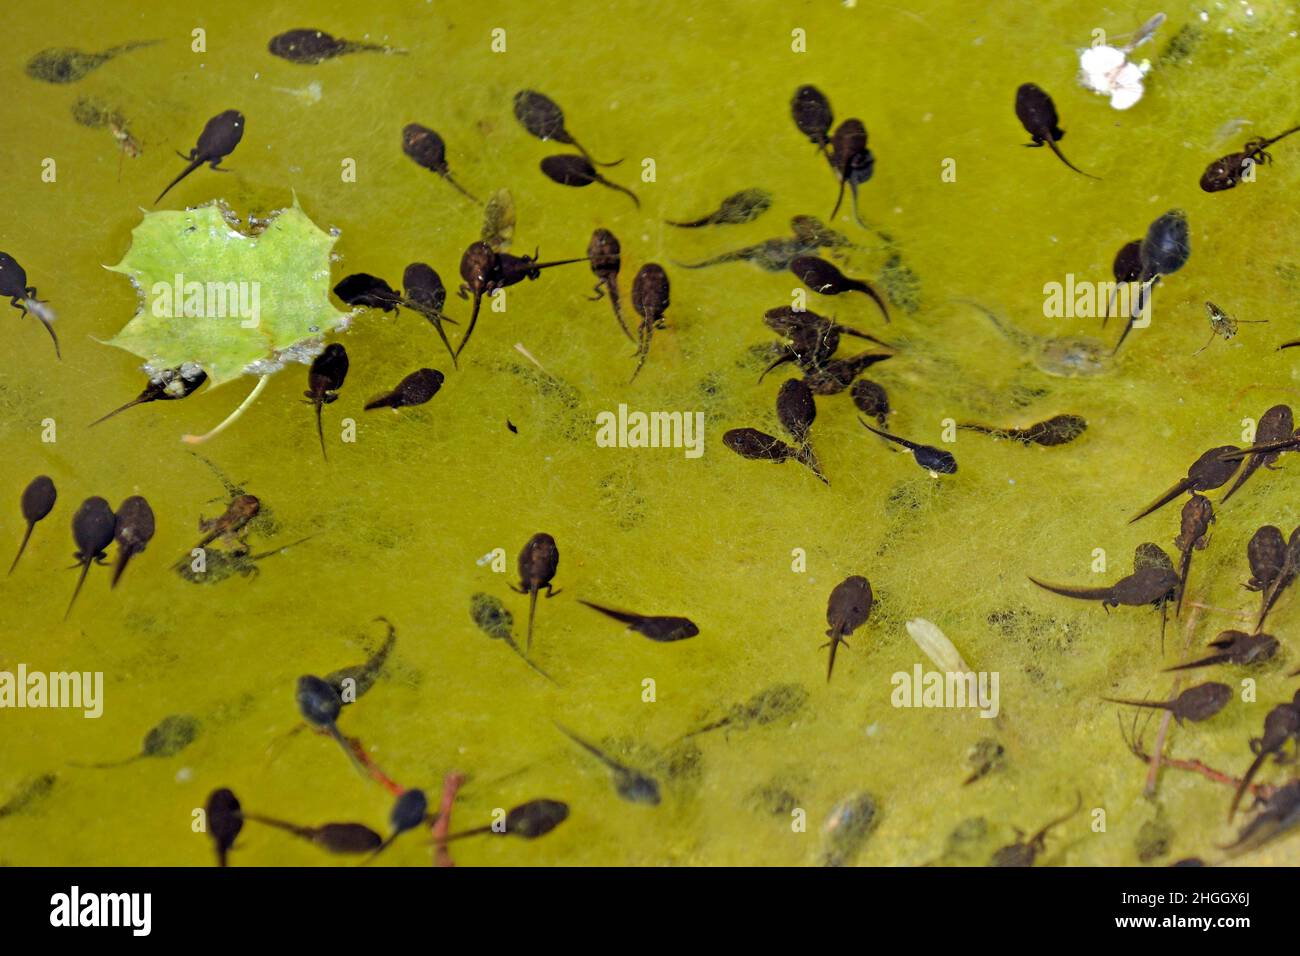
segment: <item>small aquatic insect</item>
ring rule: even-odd
[[[724,727],[745,728],[751,725],[766,725],[799,712],[808,703],[809,693],[802,685],[790,683],[779,683],[763,689],[744,702],[731,706],[723,717],[687,733],[682,739]]]
[[[358,823],[329,823],[316,827],[303,826],[257,814],[243,813],[244,819],[287,832],[307,841],[328,852],[341,855],[353,855],[377,852],[384,842],[382,835],[365,825]]]
[[[1229,154],[1214,161],[1206,168],[1200,180],[1200,186],[1203,191],[1210,192],[1224,191],[1236,187],[1241,181],[1253,181],[1252,169],[1256,166],[1271,162],[1271,156],[1264,150],[1283,138],[1300,131],[1300,126],[1295,126],[1276,136],[1269,138],[1254,138],[1247,142],[1241,151]]]
[[[840,183],[836,204],[831,214],[833,220],[841,205],[846,185],[850,188],[854,219],[864,228],[869,228],[862,220],[858,212],[858,187],[871,179],[874,171],[874,155],[867,146],[868,136],[865,126],[859,119],[851,118],[842,122],[836,129],[831,140],[831,149],[828,160]]]
[[[509,248],[513,238],[516,221],[515,207],[511,191],[503,188],[494,193],[487,202],[484,209],[484,220],[479,239],[496,251],[503,251]]]
[[[1210,525],[1215,521],[1214,511],[1209,499],[1197,493],[1193,493],[1182,509],[1180,534],[1175,538],[1174,543],[1181,556],[1179,575],[1180,580],[1176,605],[1176,616],[1180,615],[1183,597],[1185,593],[1193,550],[1203,550],[1208,545]]]
[[[875,828],[879,818],[877,800],[870,793],[859,793],[842,800],[835,805],[822,827],[823,845],[821,865],[827,867],[840,867],[852,863]]]
[[[76,48],[50,48],[40,51],[29,59],[25,67],[26,74],[33,79],[55,84],[69,84],[80,80],[93,71],[121,54],[157,44],[158,40],[132,42],[115,46],[101,52],[89,53]]]
[[[551,582],[557,570],[560,556],[554,537],[546,533],[537,533],[530,538],[519,554],[517,564],[520,583],[514,590],[530,595],[529,617],[525,652],[530,654],[538,594],[544,588],[548,599],[560,593],[558,589],[554,589]]]
[[[871,432],[889,441],[896,443],[909,450],[917,464],[928,471],[938,474],[954,474],[957,470],[957,464],[954,456],[949,452],[930,446],[922,445],[885,432],[875,428],[859,417],[860,423]]]
[[[856,407],[867,416],[873,417],[882,428],[886,426],[891,409],[886,391],[881,385],[873,381],[862,379],[854,382],[850,392],[851,397]]]
[[[1074,808],[1067,813],[1049,822],[1026,840],[1022,831],[1016,828],[1017,838],[1015,842],[996,851],[990,861],[990,866],[1001,867],[1028,867],[1033,866],[1037,858],[1045,849],[1045,840],[1050,830],[1066,822],[1082,809],[1082,795],[1078,792]]]
[[[799,256],[791,262],[790,269],[800,281],[813,291],[823,295],[836,295],[852,291],[856,291],[865,294],[874,301],[881,311],[887,323],[890,321],[888,311],[883,299],[873,286],[863,280],[847,277],[835,266],[826,260],[813,256]]]
[[[1277,764],[1288,763],[1296,758],[1285,756],[1286,744],[1293,739],[1300,743],[1300,692],[1296,692],[1292,700],[1275,706],[1265,717],[1262,736],[1250,739],[1250,749],[1256,755],[1239,784],[1229,809],[1228,820],[1232,820],[1241,799],[1258,771],[1271,755]]]
[[[657,263],[647,263],[641,267],[634,280],[631,292],[631,303],[641,321],[638,333],[637,365],[629,381],[634,381],[642,368],[648,356],[653,330],[665,328],[664,315],[670,304],[670,283],[665,270]]]
[[[380,309],[386,312],[400,310],[400,306],[407,304],[399,293],[395,290],[382,278],[365,273],[356,273],[347,276],[334,286],[333,292],[342,301],[349,305]]]
[[[552,181],[561,185],[580,188],[596,183],[623,193],[632,199],[637,208],[641,208],[639,198],[629,189],[610,181],[596,171],[590,162],[582,156],[559,154],[546,157],[540,162],[540,170]]]
[[[1266,445],[1274,443],[1286,442],[1293,437],[1294,425],[1294,416],[1291,408],[1283,403],[1271,407],[1261,415],[1256,426],[1255,445]],[[1262,466],[1271,468],[1280,455],[1279,451],[1250,455],[1240,474],[1221,500],[1221,504],[1226,503],[1239,488]]]
[[[219,537],[228,543],[236,542],[246,527],[261,511],[261,502],[255,495],[241,494],[231,500],[222,514],[212,519],[199,519],[199,530],[206,533],[196,546],[195,550],[204,549]]]
[[[114,537],[118,545],[118,555],[111,581],[111,587],[115,587],[131,558],[143,552],[155,533],[155,520],[153,511],[144,497],[136,495],[124,500],[115,514],[115,526]]]
[[[1102,697],[1104,701],[1129,706],[1153,708],[1169,710],[1180,725],[1186,720],[1197,722],[1206,720],[1216,715],[1231,701],[1234,693],[1230,685],[1214,682],[1208,682],[1187,689],[1169,701],[1143,701]]]
[[[27,526],[19,548],[8,573],[12,574],[24,552],[32,535],[35,525],[51,512],[57,499],[57,491],[53,482],[48,476],[40,475],[35,478],[26,486],[21,497],[21,510]]]
[[[1300,780],[1291,780],[1266,797],[1255,800],[1258,811],[1253,819],[1240,832],[1236,841],[1222,848],[1232,857],[1258,848],[1288,832],[1300,822]]]
[[[456,354],[443,327],[443,322],[456,323],[442,313],[446,298],[446,290],[438,273],[427,264],[418,262],[408,265],[404,271],[402,283],[406,304],[424,316],[434,328],[456,366]]]
[[[81,570],[76,587],[65,613],[65,621],[69,615],[89,571],[92,562],[101,564],[105,563],[105,551],[113,539],[115,528],[115,517],[107,501],[101,497],[95,496],[85,500],[74,515],[72,523],[73,537],[78,549],[74,555]]]
[[[699,629],[689,618],[666,616],[650,616],[629,612],[621,611],[579,599],[579,603],[626,625],[628,630],[638,633],[656,642],[672,642],[687,639],[698,635]]]
[[[395,644],[397,635],[396,628],[385,618],[381,616],[374,619],[386,625],[387,633],[384,641],[380,646],[363,664],[346,667],[325,675],[324,679],[339,695],[344,707],[356,701],[371,689],[381,676]]]
[[[1036,147],[1048,145],[1061,161],[1072,170],[1089,178],[1100,179],[1079,169],[1067,160],[1057,144],[1065,132],[1058,127],[1059,120],[1056,108],[1050,96],[1034,83],[1024,83],[1017,90],[1015,106],[1016,114],[1025,129],[1031,136],[1033,142],[1025,146]]]
[[[656,806],[662,801],[659,786],[655,779],[615,760],[602,750],[562,725],[556,723],[555,727],[606,766],[611,771],[616,792],[621,798],[629,802]]]
[[[190,163],[159,195],[155,201],[154,206],[177,184],[206,162],[212,170],[227,171],[218,164],[232,153],[241,140],[244,132],[245,121],[242,113],[234,109],[224,111],[208,121],[201,133],[195,146],[188,155],[178,154]]]
[[[1139,279],[1141,285],[1135,306],[1115,347],[1117,352],[1139,316],[1147,309],[1147,301],[1155,285],[1165,276],[1175,273],[1185,265],[1190,256],[1190,239],[1188,222],[1184,210],[1176,209],[1165,213],[1152,222],[1141,243],[1139,253],[1142,269]]]
[[[1251,634],[1237,630],[1222,631],[1208,646],[1216,649],[1216,652],[1198,660],[1164,669],[1168,672],[1192,669],[1226,663],[1241,666],[1247,666],[1272,659],[1279,647],[1279,641],[1271,635],[1259,633]]]
[[[501,827],[491,824],[447,836],[441,842],[445,842],[488,833],[519,836],[525,839],[535,839],[552,831],[568,818],[569,808],[565,802],[546,798],[538,798],[513,807],[508,811]]]
[[[97,425],[132,407],[155,401],[170,401],[186,398],[204,384],[208,377],[205,371],[195,363],[185,363],[174,368],[164,369],[151,376],[144,390],[135,398],[91,423],[90,427]]]
[[[444,380],[443,373],[434,369],[422,368],[404,377],[394,389],[369,401],[364,407],[366,411],[385,407],[395,409],[421,405],[431,400],[441,388]]]
[[[416,123],[409,123],[402,130],[402,144],[404,153],[419,166],[440,176],[465,197],[476,203],[481,202],[460,185],[452,176],[446,158],[446,146],[440,135],[431,129]]]
[[[7,297],[13,307],[20,310],[20,318],[25,317],[30,311],[46,329],[53,341],[57,357],[61,359],[60,347],[52,323],[54,317],[52,311],[44,306],[44,300],[37,299],[38,291],[36,287],[27,284],[27,275],[22,266],[8,253],[0,252],[0,297]]]
[[[823,153],[828,151],[830,144],[830,130],[833,123],[833,114],[828,98],[813,85],[802,85],[796,90],[791,102],[791,115],[798,130]]]
[[[421,789],[412,788],[404,791],[399,795],[392,808],[389,815],[390,834],[374,851],[369,859],[373,859],[386,849],[402,834],[423,825],[429,818],[427,794]]]
[[[324,731],[334,738],[356,768],[363,776],[367,776],[367,772],[354,751],[337,726],[337,722],[342,706],[342,700],[336,689],[326,681],[313,675],[304,675],[298,679],[296,687],[296,699],[300,713],[309,726]]]
[[[190,715],[167,715],[147,732],[139,752],[121,761],[87,764],[73,764],[76,766],[91,769],[109,769],[127,765],[143,758],[169,758],[180,753],[196,740],[199,735],[201,727],[200,721]]]
[[[1126,606],[1163,605],[1175,595],[1179,582],[1178,573],[1171,567],[1147,565],[1110,586],[1091,587],[1050,584],[1029,576],[1030,581],[1041,588],[1063,596],[1085,600],[1096,600],[1101,602],[1104,608]]]
[[[822,646],[830,649],[827,672],[827,682],[831,679],[838,645],[842,643],[847,647],[847,637],[867,622],[874,604],[874,596],[869,582],[864,576],[855,575],[847,578],[833,589],[828,601],[826,617],[828,625],[827,635],[830,640]]]
[[[331,404],[337,400],[339,391],[343,385],[348,371],[349,361],[345,348],[341,344],[331,343],[313,361],[309,368],[308,387],[304,394],[307,403],[314,406],[320,444],[324,460],[328,460],[323,434],[322,411],[324,405]]]
[[[608,167],[616,166],[623,161],[601,162],[594,159],[567,131],[563,112],[559,105],[543,94],[530,90],[520,90],[513,98],[513,110],[517,120],[533,136],[543,141],[552,141],[575,147],[592,165]]]
[[[1086,420],[1080,416],[1068,414],[1062,414],[1025,427],[998,428],[980,424],[968,423],[957,424],[958,429],[973,431],[1001,439],[1007,439],[1027,445],[1055,446],[1068,443],[1079,437],[1087,428]]]
[[[1194,493],[1217,489],[1227,483],[1240,468],[1240,458],[1225,459],[1224,455],[1230,455],[1242,451],[1235,446],[1218,446],[1202,454],[1188,469],[1187,476],[1172,487],[1141,512],[1129,520],[1131,524],[1161,508],[1182,494],[1189,492]]]
[[[636,341],[622,316],[617,279],[621,264],[621,246],[614,234],[607,229],[599,228],[593,231],[589,244],[588,253],[591,270],[598,280],[591,301],[596,301],[608,294],[617,322],[629,340]]]
[[[227,867],[228,855],[242,829],[244,820],[241,805],[235,794],[229,788],[219,788],[210,794],[205,807],[207,831],[215,846],[218,867]]]
[[[1141,279],[1143,268],[1141,258],[1141,238],[1129,242],[1120,248],[1112,264],[1112,272],[1117,286],[1111,293],[1103,318],[1102,328],[1107,324],[1111,312],[1115,307],[1121,286],[1130,286]]]
[[[770,208],[772,203],[772,193],[762,189],[746,189],[729,196],[722,201],[718,209],[702,217],[688,221],[665,221],[667,225],[682,228],[698,228],[711,225],[736,224],[744,224],[754,221]]]
[[[1193,354],[1198,355],[1212,344],[1216,336],[1228,341],[1235,337],[1239,323],[1256,324],[1266,324],[1268,320],[1238,320],[1225,312],[1212,302],[1208,301],[1205,304],[1211,328],[1211,335],[1207,343]]]
[[[548,673],[529,660],[523,649],[519,647],[513,636],[513,616],[500,600],[493,596],[479,592],[471,596],[471,617],[480,630],[494,640],[501,640],[533,670],[553,683],[557,683]]]
[[[354,42],[336,38],[326,32],[308,28],[291,30],[272,37],[268,44],[268,50],[273,55],[291,62],[301,64],[319,64],[329,59],[348,54],[367,51],[402,54],[406,52],[378,44]]]

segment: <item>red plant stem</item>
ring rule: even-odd
[[[465,779],[463,774],[452,772],[445,777],[439,812],[431,828],[431,834],[435,844],[434,865],[440,867],[455,867],[445,840],[450,831],[451,813],[456,795]]]

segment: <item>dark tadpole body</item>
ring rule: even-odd
[[[1115,307],[1120,285],[1127,286],[1140,281],[1143,270],[1141,258],[1142,239],[1135,239],[1123,245],[1117,253],[1112,265],[1112,272],[1117,285],[1110,297],[1103,318],[1102,328],[1107,324],[1111,312]]]
[[[809,433],[816,416],[814,393],[804,379],[788,379],[780,388],[776,403],[778,421],[795,442],[801,461],[823,480],[829,483],[821,471],[820,466],[810,444]]]
[[[546,533],[537,533],[530,538],[519,554],[517,564],[520,583],[515,589],[520,593],[528,593],[530,600],[528,625],[525,651],[530,654],[537,601],[540,590],[545,589],[546,597],[550,598],[559,592],[551,583],[558,568],[560,554],[554,538]]]
[[[137,495],[129,497],[123,501],[115,515],[115,539],[118,545],[118,555],[111,581],[111,587],[115,588],[130,559],[144,551],[155,532],[155,519],[153,511],[145,498]]]
[[[847,277],[832,263],[815,256],[799,256],[791,262],[790,269],[799,280],[811,290],[820,294],[831,296],[853,291],[861,292],[871,298],[879,308],[887,323],[890,321],[886,304],[876,289],[864,280]]]
[[[575,743],[602,763],[611,771],[616,793],[623,799],[629,802],[654,806],[661,802],[661,795],[659,785],[655,779],[644,773],[619,762],[597,747],[562,725],[558,724],[554,725]]]
[[[1084,600],[1099,600],[1104,607],[1162,605],[1175,594],[1179,583],[1178,574],[1171,565],[1145,565],[1110,586],[1089,587],[1051,584],[1029,576],[1029,580],[1039,587],[1059,595]]]
[[[1257,424],[1254,444],[1265,445],[1277,442],[1286,442],[1293,437],[1294,427],[1293,413],[1291,408],[1283,403],[1269,408],[1259,419]],[[1240,474],[1221,500],[1221,504],[1226,503],[1261,466],[1272,466],[1278,459],[1280,452],[1270,452],[1250,456]]]
[[[290,62],[306,65],[315,65],[340,56],[360,52],[404,53],[405,51],[390,48],[381,44],[354,42],[336,38],[326,32],[309,28],[293,29],[277,35],[268,42],[268,50],[273,55]]]
[[[206,821],[207,831],[215,846],[218,867],[226,867],[228,863],[228,855],[242,829],[244,821],[240,802],[234,793],[228,788],[219,788],[210,794],[206,804]]]
[[[833,113],[828,98],[813,85],[803,85],[796,90],[790,105],[792,117],[797,128],[820,152],[826,152],[830,145],[830,130],[833,123]]]
[[[1270,755],[1280,764],[1288,761],[1283,751],[1288,741],[1294,739],[1300,742],[1300,692],[1296,692],[1292,700],[1273,707],[1265,717],[1262,736],[1250,739],[1250,748],[1256,756],[1239,783],[1229,808],[1228,821],[1232,820],[1242,797],[1256,774]]]
[[[1082,809],[1082,796],[1080,792],[1076,798],[1076,804],[1071,811],[1049,822],[1027,839],[1022,836],[1018,837],[1015,843],[1003,847],[996,851],[988,864],[995,867],[1032,867],[1037,858],[1045,849],[1045,840],[1050,830],[1066,822]]]
[[[1188,221],[1185,212],[1179,208],[1167,212],[1152,222],[1139,247],[1139,258],[1141,266],[1139,281],[1141,285],[1135,306],[1114,349],[1116,354],[1138,318],[1147,307],[1147,300],[1156,284],[1164,277],[1175,273],[1185,265],[1190,256],[1190,237]]]
[[[729,196],[722,201],[718,209],[702,217],[687,221],[664,221],[668,225],[681,228],[699,228],[711,225],[744,224],[754,221],[770,208],[772,203],[772,193],[761,189],[747,189]]]
[[[958,429],[972,431],[1001,439],[1016,441],[1026,445],[1033,444],[1050,447],[1069,443],[1081,435],[1087,429],[1086,420],[1079,416],[1066,414],[1056,416],[1023,428],[1014,427],[1000,428],[974,423],[964,423],[957,425]]]
[[[1207,546],[1210,526],[1215,520],[1213,508],[1209,499],[1194,492],[1182,509],[1180,533],[1175,539],[1175,545],[1181,556],[1179,571],[1179,583],[1176,607],[1176,616],[1180,615],[1181,607],[1186,590],[1193,550],[1202,550]]]
[[[219,166],[222,159],[230,155],[242,139],[245,123],[243,114],[237,110],[227,110],[208,120],[195,145],[188,155],[181,154],[182,158],[188,160],[189,164],[159,195],[155,201],[154,206],[177,184],[205,163],[215,170],[226,171]]]
[[[1186,476],[1129,521],[1133,523],[1161,508],[1182,494],[1189,492],[1202,492],[1219,488],[1230,480],[1240,467],[1240,459],[1223,457],[1241,450],[1235,446],[1218,446],[1202,454],[1189,468]]]
[[[500,600],[494,596],[479,592],[471,595],[471,618],[479,629],[491,639],[502,641],[534,671],[552,683],[557,683],[551,675],[530,660],[514,638],[513,633],[513,616]]]
[[[477,322],[483,296],[491,292],[494,287],[494,280],[497,264],[497,252],[485,242],[478,241],[469,245],[462,256],[459,269],[463,281],[459,291],[462,298],[472,294],[473,300],[471,317],[465,332],[453,355],[456,360],[466,346],[471,337]]]
[[[618,283],[618,275],[621,265],[621,246],[614,234],[607,229],[599,228],[592,233],[588,248],[588,257],[591,269],[598,281],[593,291],[592,301],[600,300],[607,293],[617,322],[627,338],[631,341],[636,341],[623,318]]]
[[[363,409],[368,411],[379,408],[390,408],[395,409],[421,405],[431,400],[441,388],[445,378],[439,370],[423,368],[408,375],[392,390],[368,402]]]
[[[580,188],[596,183],[625,194],[640,208],[639,198],[629,189],[610,181],[596,171],[590,162],[582,156],[567,154],[560,154],[546,157],[540,163],[540,170],[552,181],[561,185]]]
[[[342,700],[336,689],[326,681],[313,675],[304,675],[297,680],[296,699],[301,716],[311,727],[325,731],[335,739],[359,773],[368,777],[367,771],[337,726],[337,720],[342,708]]]
[[[45,301],[37,299],[38,291],[36,287],[28,284],[25,269],[8,253],[0,252],[0,297],[9,299],[12,306],[20,311],[20,318],[24,317],[31,311],[46,329],[52,340],[56,351],[56,358],[61,359],[60,345],[51,320],[54,316],[47,310],[34,307]]]
[[[638,272],[633,282],[630,299],[634,310],[641,319],[638,334],[637,365],[629,381],[634,381],[647,360],[653,331],[665,327],[665,313],[670,305],[670,282],[664,269],[656,263],[646,263]]]
[[[552,141],[575,147],[592,165],[607,167],[616,166],[623,161],[601,162],[594,159],[573,137],[566,129],[563,111],[557,103],[541,93],[530,90],[520,90],[513,98],[513,114],[527,132],[542,141]]]
[[[1209,682],[1186,689],[1170,701],[1144,701],[1103,697],[1104,701],[1125,705],[1169,710],[1180,725],[1186,720],[1197,722],[1206,720],[1216,715],[1231,701],[1235,691],[1228,685],[1214,682]]]
[[[410,123],[403,128],[402,135],[403,152],[419,166],[440,176],[465,197],[476,203],[481,202],[459,184],[451,174],[446,158],[446,146],[440,135],[431,129],[416,123]]]
[[[754,725],[767,725],[800,712],[806,705],[810,696],[808,691],[800,685],[791,683],[779,683],[763,689],[741,703],[730,706],[724,716],[684,734],[681,740],[724,727],[742,729]]]
[[[57,491],[53,482],[47,475],[36,476],[26,487],[21,497],[21,510],[26,525],[26,529],[17,552],[8,573],[12,574],[27,546],[37,523],[45,518],[52,511],[57,499]]]
[[[1025,83],[1018,87],[1015,104],[1016,114],[1026,131],[1031,135],[1032,142],[1026,146],[1037,147],[1048,145],[1061,161],[1065,165],[1075,172],[1092,179],[1100,178],[1080,170],[1067,160],[1056,143],[1064,137],[1064,131],[1060,129],[1057,111],[1051,97],[1034,83]]]
[[[871,432],[887,440],[898,444],[912,452],[915,462],[926,470],[940,474],[956,474],[957,464],[954,456],[949,452],[930,446],[922,445],[885,432],[873,427],[864,420],[859,418],[860,423]]]
[[[444,315],[443,310],[446,299],[446,290],[438,273],[425,263],[416,262],[408,265],[404,271],[402,283],[406,304],[424,316],[434,328],[456,366],[456,356],[443,326],[444,321],[456,324]]]
[[[579,603],[626,625],[628,630],[638,633],[656,642],[673,642],[691,638],[698,635],[700,629],[689,619],[684,617],[662,616],[650,616],[618,610],[579,599]]]
[[[1193,669],[1225,663],[1240,666],[1247,666],[1272,659],[1281,645],[1273,635],[1259,633],[1251,634],[1237,630],[1228,630],[1220,633],[1208,646],[1215,649],[1215,653],[1194,661],[1164,669],[1168,672]]]
[[[838,645],[842,643],[847,647],[846,638],[867,622],[874,604],[874,598],[871,586],[866,577],[855,575],[847,578],[834,588],[828,600],[826,617],[828,625],[827,635],[830,640],[824,646],[830,649],[827,672],[827,682],[831,679]]]
[[[891,409],[886,391],[883,386],[873,381],[862,379],[853,383],[850,394],[855,406],[866,415],[873,417],[882,428],[887,425],[887,419]]]
[[[1268,138],[1256,138],[1247,142],[1241,151],[1221,157],[1210,164],[1203,173],[1199,183],[1202,190],[1208,192],[1218,192],[1233,188],[1246,179],[1248,174],[1253,168],[1271,161],[1271,157],[1265,150],[1270,146],[1293,133],[1300,132],[1300,126],[1295,126],[1274,137]]]
[[[849,186],[854,219],[864,228],[870,228],[862,220],[858,211],[858,187],[871,179],[874,171],[874,155],[867,146],[868,135],[864,124],[855,117],[841,123],[836,129],[832,137],[829,161],[840,183],[836,204],[831,214],[833,220],[842,203],[845,187]]]
[[[798,459],[798,452],[780,439],[756,429],[748,427],[731,429],[724,433],[722,440],[725,446],[742,457],[752,460],[764,460],[778,462]]]
[[[331,343],[314,360],[309,369],[308,388],[304,393],[307,403],[314,405],[319,439],[323,457],[328,462],[328,457],[323,436],[322,410],[324,405],[335,402],[346,378],[349,366],[349,360],[344,346],[338,343]]]
[[[406,304],[399,293],[395,290],[382,278],[366,273],[355,273],[345,277],[336,284],[333,291],[340,300],[349,305],[380,309],[385,312],[399,311],[401,305]]]
[[[180,366],[163,370],[150,378],[146,387],[137,397],[93,422],[89,427],[97,425],[135,406],[155,401],[170,401],[186,398],[201,386],[207,379],[207,373],[195,363],[185,363]]]
[[[104,563],[106,556],[105,551],[113,540],[116,524],[116,519],[107,501],[101,497],[95,496],[85,500],[74,515],[72,523],[73,535],[77,548],[74,556],[82,570],[65,614],[65,621],[69,615],[88,573],[92,563]]]
[[[391,845],[399,836],[424,824],[429,817],[427,796],[422,789],[408,789],[399,795],[391,809],[389,818],[390,834],[374,851],[367,861],[372,860]]]
[[[553,799],[539,798],[515,806],[507,812],[501,828],[490,825],[479,827],[447,836],[443,843],[483,834],[510,835],[532,840],[545,835],[567,820],[570,811],[567,803]]]

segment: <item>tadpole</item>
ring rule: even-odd
[[[1100,178],[1080,170],[1067,160],[1056,143],[1065,135],[1059,126],[1058,116],[1054,103],[1048,94],[1035,84],[1025,83],[1018,87],[1015,104],[1016,114],[1025,129],[1032,136],[1032,143],[1023,145],[1031,147],[1049,146],[1063,164],[1078,173],[1092,179]]]
[[[596,166],[610,167],[619,165],[623,159],[612,162],[601,162],[594,159],[567,131],[563,112],[559,105],[543,94],[532,90],[521,90],[513,97],[513,109],[518,122],[533,136],[543,141],[553,141],[576,148],[589,163]]]
[[[300,714],[310,727],[324,731],[333,737],[348,757],[352,764],[362,776],[368,777],[368,772],[338,728],[337,722],[342,706],[340,695],[327,681],[312,675],[303,675],[297,680],[296,699]]]
[[[648,355],[652,335],[655,330],[665,328],[664,315],[670,304],[670,283],[665,270],[656,263],[647,263],[640,268],[634,280],[631,293],[631,300],[634,310],[641,319],[638,334],[637,365],[629,381],[634,381],[644,365]]]
[[[338,398],[338,392],[343,386],[349,367],[349,360],[344,346],[338,343],[331,343],[314,360],[309,368],[308,387],[304,394],[307,403],[314,405],[319,439],[323,457],[328,462],[328,457],[323,436],[322,410],[324,405],[334,403]]]
[[[118,761],[87,764],[72,764],[86,769],[109,769],[123,766],[144,758],[167,758],[177,755],[197,739],[202,726],[196,717],[181,715],[168,715],[147,732],[139,752],[128,758]]]
[[[53,312],[45,307],[45,300],[38,299],[38,289],[33,285],[28,285],[26,271],[9,253],[0,252],[0,297],[8,297],[12,306],[20,311],[20,318],[25,317],[30,311],[46,329],[52,339],[56,352],[56,358],[61,359],[60,346],[52,324]]]
[[[1274,137],[1268,138],[1253,138],[1246,143],[1241,151],[1229,154],[1214,161],[1206,168],[1200,180],[1200,187],[1207,192],[1218,192],[1233,188],[1247,178],[1247,172],[1254,167],[1272,162],[1272,157],[1265,150],[1270,146],[1293,133],[1300,132],[1300,126],[1295,126]]]
[[[811,290],[820,294],[831,296],[853,291],[861,292],[871,298],[879,308],[887,323],[890,321],[888,311],[883,299],[873,286],[864,280],[847,277],[833,264],[823,259],[813,256],[799,256],[791,262],[790,269],[799,280]]]
[[[446,146],[440,135],[431,129],[417,123],[409,123],[402,130],[402,144],[404,153],[419,166],[440,176],[465,197],[476,203],[481,203],[478,199],[459,184],[451,174],[446,158]]]
[[[629,802],[654,806],[661,802],[661,795],[658,783],[655,779],[644,773],[621,763],[596,746],[585,740],[563,725],[556,722],[555,726],[575,743],[605,765],[611,772],[616,793],[623,799]]]
[[[21,509],[26,527],[20,546],[8,573],[12,574],[24,552],[28,544],[36,524],[47,516],[52,511],[57,499],[57,491],[53,482],[48,476],[40,475],[33,479],[25,488],[21,497]]]
[[[1101,698],[1108,702],[1129,706],[1163,709],[1170,711],[1180,725],[1186,720],[1197,722],[1206,720],[1216,715],[1231,701],[1234,691],[1229,685],[1215,682],[1207,682],[1184,690],[1176,697],[1167,701],[1144,701],[1106,697]]]
[[[136,495],[124,500],[115,514],[115,529],[114,536],[118,546],[118,555],[111,581],[111,587],[115,588],[128,563],[132,557],[143,552],[155,533],[155,519],[153,511],[144,497]]]
[[[104,564],[106,557],[105,551],[113,539],[116,524],[115,517],[107,501],[101,497],[95,496],[85,500],[74,515],[72,523],[73,537],[78,549],[74,555],[81,570],[75,589],[64,616],[65,621],[70,615],[72,608],[86,578],[92,563]]]
[[[396,409],[421,405],[431,400],[441,388],[444,380],[443,374],[435,369],[421,368],[403,378],[395,388],[369,401],[364,407],[366,411],[382,408]]]
[[[847,578],[833,589],[828,601],[826,616],[828,627],[826,634],[830,640],[822,646],[830,649],[827,672],[827,683],[831,678],[838,645],[842,643],[847,647],[847,638],[867,621],[875,602],[871,586],[866,577],[855,575]]]
[[[215,846],[218,867],[226,867],[228,863],[228,855],[242,829],[244,820],[240,803],[233,791],[227,788],[220,788],[209,794],[205,810],[207,831]]]
[[[184,363],[179,366],[162,370],[151,376],[145,388],[137,397],[93,422],[87,427],[93,427],[132,407],[155,401],[168,401],[186,398],[201,386],[207,379],[207,373],[196,363]]]
[[[438,273],[425,263],[416,262],[408,265],[404,271],[402,284],[407,305],[425,317],[434,328],[456,366],[456,354],[443,327],[443,322],[458,324],[443,314],[446,297],[446,290]]]
[[[597,301],[607,293],[617,322],[627,338],[631,341],[636,341],[624,320],[622,315],[618,283],[618,275],[621,264],[621,248],[618,239],[608,229],[598,228],[592,234],[588,248],[588,254],[591,270],[598,280],[591,301]]]
[[[526,646],[526,654],[530,654],[538,595],[543,588],[548,599],[561,592],[553,588],[552,581],[558,567],[560,555],[554,538],[546,533],[537,533],[530,538],[518,556],[517,566],[520,584],[512,587],[519,593],[529,595],[530,601]]]
[[[540,164],[541,172],[554,182],[561,185],[580,188],[596,183],[626,194],[640,209],[640,201],[636,194],[626,187],[613,183],[597,172],[590,162],[585,157],[568,154],[557,154],[543,159]]]
[[[833,123],[833,114],[828,98],[813,85],[802,85],[795,92],[790,104],[792,117],[797,128],[821,153],[826,153],[830,145],[830,130]]]
[[[744,224],[754,221],[770,208],[772,201],[772,193],[762,189],[746,189],[731,195],[723,200],[718,209],[702,217],[687,221],[664,221],[668,225],[680,228],[698,228],[711,225],[736,224]]]

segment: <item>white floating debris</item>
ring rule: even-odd
[[[1159,13],[1146,22],[1133,36],[1130,42],[1122,47],[1096,45],[1080,51],[1080,83],[1086,88],[1110,97],[1110,105],[1117,110],[1128,110],[1141,99],[1144,93],[1143,79],[1152,67],[1149,61],[1133,62],[1128,59],[1129,54],[1151,38],[1165,20],[1165,14]]]
[[[916,618],[906,622],[906,629],[914,641],[940,670],[946,672],[965,673],[971,670],[953,644],[936,625],[926,619]]]

